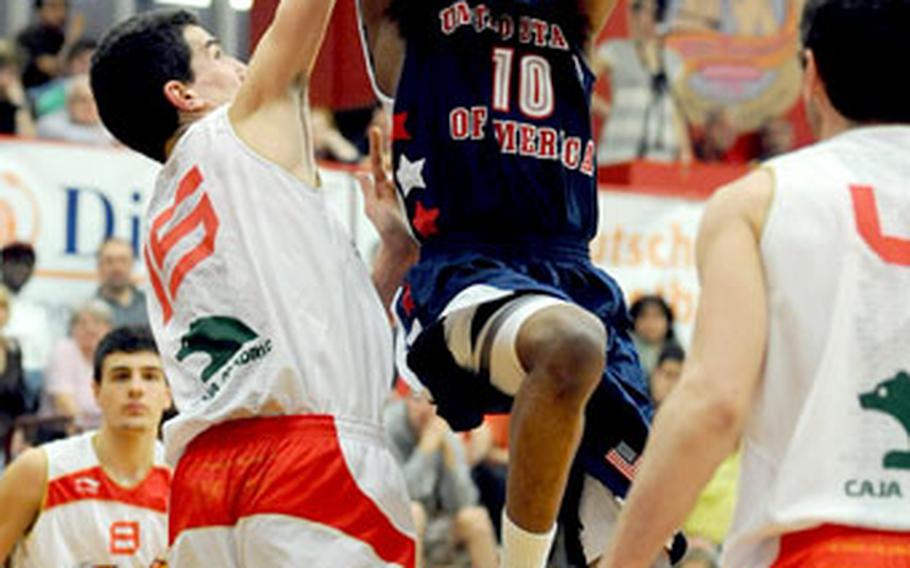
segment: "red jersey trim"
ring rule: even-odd
[[[141,483],[133,488],[123,488],[110,479],[100,466],[74,472],[48,481],[44,510],[82,501],[114,501],[162,513],[167,512],[171,475],[167,468],[155,466]]]

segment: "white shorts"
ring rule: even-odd
[[[193,440],[178,463],[173,479],[169,524],[170,568],[246,567],[307,568],[412,568],[415,563],[415,535],[406,488],[402,474],[377,427],[341,421],[328,416],[307,415],[239,420],[217,425]]]

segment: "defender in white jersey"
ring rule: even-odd
[[[144,253],[151,285],[150,320],[165,361],[180,414],[164,428],[168,459],[176,464],[169,524],[172,566],[413,566],[413,531],[404,481],[381,433],[381,411],[393,378],[391,331],[385,306],[416,253],[393,188],[382,169],[377,134],[372,139],[376,185],[365,183],[367,211],[380,233],[381,245],[373,281],[345,231],[328,208],[313,157],[306,86],[334,2],[325,0],[284,0],[247,67],[222,53],[217,43],[188,12],[149,12],[111,29],[94,56],[91,79],[104,123],[122,142],[164,164],[147,212],[148,233]]]
[[[807,0],[802,30],[806,66],[804,93],[811,119],[822,142],[768,163],[765,167],[719,192],[710,202],[701,227],[697,255],[703,287],[691,356],[679,385],[659,411],[641,469],[623,512],[613,545],[600,567],[645,567],[685,516],[716,467],[741,441],[743,455],[738,505],[722,562],[728,568],[910,567],[910,304],[906,301],[910,283],[910,91],[902,70],[910,57],[910,0]]]
[[[163,461],[163,449],[156,438],[163,411],[171,404],[160,358],[150,332],[143,328],[120,328],[103,337],[97,349],[94,362],[95,392],[103,417],[101,429],[29,450],[10,466],[0,481],[0,565],[13,552],[12,568],[107,566],[144,568],[164,566],[167,548],[166,514],[171,476]]]

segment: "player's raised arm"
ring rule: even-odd
[[[581,10],[587,15],[589,23],[589,41],[594,41],[600,33],[619,0],[577,0],[580,4]]]
[[[25,453],[9,466],[0,478],[0,541],[0,566],[5,562],[19,539],[24,536],[27,530],[39,513],[47,480],[47,458],[45,452],[39,449],[32,449]]]
[[[263,36],[251,59],[243,85],[237,95],[231,109],[231,116],[234,121],[240,121],[274,102],[288,99],[298,86],[307,82],[318,54],[335,0],[281,0],[272,23]]]

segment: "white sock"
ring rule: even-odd
[[[501,568],[545,568],[556,531],[556,524],[546,533],[531,533],[515,525],[504,511],[502,526],[502,551]]]

